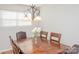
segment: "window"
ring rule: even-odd
[[[0,13],[1,13],[0,16],[1,14],[2,26],[21,26],[32,25],[31,21],[28,21],[24,20],[24,13],[23,12],[19,12],[9,11],[1,10]]]

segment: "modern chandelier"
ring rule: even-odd
[[[25,17],[29,20],[36,21],[40,21],[41,20],[40,13],[40,7],[37,5],[31,4],[33,5],[27,5],[27,10],[25,12]]]

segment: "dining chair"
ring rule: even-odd
[[[20,31],[16,33],[17,42],[18,41],[23,41],[24,39],[28,39],[27,38],[26,32]]]
[[[11,37],[12,36],[9,36],[12,47],[13,51],[13,54],[24,54],[24,53],[15,43]]]
[[[44,31],[40,31],[40,36],[41,40],[46,41],[47,41],[48,32]]]
[[[50,35],[50,43],[52,44],[56,44],[60,49],[60,46],[61,34],[59,33],[51,32]]]

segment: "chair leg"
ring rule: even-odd
[[[59,48],[61,48],[61,44],[59,42]]]

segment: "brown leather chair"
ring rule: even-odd
[[[17,41],[22,41],[23,39],[27,39],[27,37],[26,32],[20,31],[21,32],[17,32],[16,35]]]
[[[40,36],[41,40],[46,41],[47,41],[48,32],[44,31],[40,31]]]
[[[20,48],[16,45],[11,37],[12,36],[9,36],[10,40],[13,50],[13,54],[24,54]]]
[[[61,34],[59,33],[51,32],[50,35],[50,43],[52,44],[56,44],[60,49],[60,46]]]

